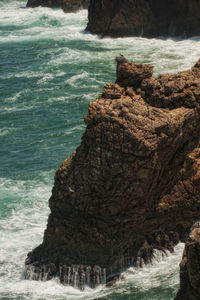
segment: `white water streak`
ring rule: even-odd
[[[200,57],[200,38],[195,38],[186,40],[170,39],[155,39],[133,38],[101,39],[97,36],[83,33],[87,22],[87,11],[82,11],[76,14],[64,14],[62,10],[54,10],[47,8],[25,9],[26,0],[12,1],[0,1],[0,47],[5,44],[5,49],[10,49],[10,46],[23,45],[22,49],[26,50],[26,46],[29,42],[32,47],[37,47],[37,42],[49,41],[55,47],[40,49],[38,54],[48,58],[45,64],[36,68],[19,69],[14,73],[1,73],[0,78],[6,80],[32,78],[38,80],[34,91],[51,93],[54,87],[47,86],[55,79],[61,77],[60,82],[56,84],[61,87],[68,85],[78,91],[86,84],[97,91],[104,83],[105,77],[112,67],[114,71],[114,59],[121,51],[130,61],[152,63],[155,67],[155,75],[165,72],[172,73],[190,68]],[[127,292],[127,286],[132,286],[141,290],[160,286],[164,284],[166,288],[176,286],[178,282],[178,267],[182,254],[183,245],[179,243],[174,253],[165,258],[160,259],[142,269],[129,269],[124,275],[126,280],[118,282],[116,288],[106,289],[101,286],[97,289],[93,290],[88,289],[84,292],[60,285],[56,279],[49,282],[38,282],[23,280],[24,261],[28,252],[41,243],[49,212],[48,203],[52,185],[52,180],[48,179],[42,183],[38,181],[13,181],[2,177],[0,181],[0,199],[5,207],[6,214],[0,221],[0,299],[16,299],[19,295],[20,299],[63,299],[67,300],[78,299],[95,299],[117,292]],[[43,100],[39,99],[35,96],[34,100],[27,98],[27,105],[21,101],[23,94],[30,95],[31,91],[24,88],[4,98],[5,105],[0,112],[8,113],[23,110],[30,110],[41,104]],[[72,94],[66,87],[66,94],[59,96],[50,96],[48,103],[61,102],[66,103],[77,98],[76,93]],[[0,131],[0,136],[3,137],[18,129],[9,128],[6,124]],[[75,134],[82,129],[75,125],[65,135]],[[87,92],[87,87],[83,98],[90,101],[94,96],[93,92]],[[62,69],[66,65],[71,66],[72,74],[68,74],[68,69]],[[30,59],[28,66],[32,64]]]

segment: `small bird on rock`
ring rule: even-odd
[[[118,64],[124,63],[129,61],[124,57],[124,55],[120,53],[120,56],[117,56],[115,59],[115,60],[117,63]]]

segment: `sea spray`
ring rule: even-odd
[[[64,14],[62,10],[54,10],[47,8],[26,9],[26,0],[10,1],[0,1],[0,119],[0,179],[0,299],[69,299],[113,299],[172,300],[178,288],[179,276],[179,264],[182,255],[183,245],[179,244],[176,248],[175,252],[157,263],[137,269],[130,268],[124,275],[126,280],[119,281],[115,287],[106,290],[103,285],[94,290],[87,289],[83,292],[68,286],[62,286],[56,278],[46,282],[37,282],[24,279],[24,260],[28,251],[40,243],[45,229],[49,212],[48,202],[53,184],[53,176],[60,163],[73,152],[80,143],[81,137],[85,127],[82,118],[87,114],[88,102],[93,100],[101,91],[104,84],[114,80],[115,66],[114,58],[121,53],[133,62],[147,62],[155,65],[155,74],[166,72],[173,73],[190,68],[200,56],[200,42],[199,37],[187,40],[165,39],[119,38],[115,39],[101,39],[97,36],[93,36],[84,32],[87,21],[87,11],[82,11],[76,14]]]

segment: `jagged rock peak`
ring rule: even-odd
[[[90,0],[28,0],[27,5],[27,7],[36,7],[40,6],[54,8],[61,8],[66,12],[75,12],[83,8],[88,8]]]
[[[115,59],[115,61],[117,62],[117,66],[118,65],[122,63],[128,62],[128,60],[123,56],[125,55],[120,54],[120,56],[117,56]]]
[[[117,67],[116,82],[118,84],[121,86],[134,86],[141,85],[141,82],[145,79],[152,77],[153,73],[153,66],[149,64],[134,64],[128,61],[124,56],[121,56],[116,58],[117,63]]]
[[[101,95],[89,104],[89,111],[85,119],[87,126],[80,145],[72,156],[65,160],[56,173],[54,185],[49,203],[51,212],[41,245],[28,254],[26,262],[26,278],[43,279],[49,279],[58,274],[62,282],[83,288],[85,283],[93,287],[108,280],[113,273],[119,273],[126,267],[133,265],[137,266],[151,261],[155,249],[162,251],[168,250],[173,251],[174,246],[180,240],[185,242],[191,225],[199,218],[200,202],[200,89],[200,66],[199,62],[190,70],[174,74],[168,74],[160,75],[156,80],[152,75],[154,66],[147,64],[133,64],[125,60],[117,65],[117,74],[116,83],[106,84]]]

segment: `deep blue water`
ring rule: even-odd
[[[163,259],[157,253],[157,261],[151,266],[136,270],[131,269],[125,273],[125,280],[118,283],[116,287],[109,289],[102,287],[92,291],[88,288],[84,293],[70,287],[61,286],[56,280],[48,282],[36,282],[23,279],[24,259],[29,251],[41,242],[49,213],[48,202],[53,184],[54,173],[61,163],[65,159],[73,152],[80,143],[85,127],[82,117],[87,114],[88,102],[93,100],[101,91],[104,84],[115,80],[115,65],[114,58],[121,53],[134,62],[145,62],[152,63],[155,67],[155,76],[162,72],[175,72],[191,67],[200,56],[200,38],[185,40],[129,38],[109,39],[102,40],[98,37],[83,32],[87,22],[87,11],[82,11],[76,14],[65,14],[60,10],[53,10],[46,8],[26,9],[24,0],[8,1],[0,0],[0,299],[101,299],[169,300],[173,298],[178,288],[178,267],[184,245],[179,245],[173,255]]]

